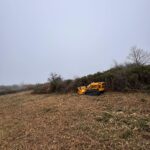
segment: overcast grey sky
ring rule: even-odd
[[[111,67],[114,59],[120,63],[125,61],[131,47],[136,45],[150,52],[150,0],[0,0],[0,84],[30,83],[45,82],[52,71],[62,75],[65,78],[72,78],[76,76],[81,76],[105,70]]]

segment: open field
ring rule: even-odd
[[[79,96],[75,94],[57,95],[34,95],[29,92],[22,92],[22,93],[0,96],[0,149],[22,150],[31,150],[29,149],[37,150],[60,149],[64,150],[71,149],[87,149],[91,150],[102,149],[133,149],[137,150],[141,149],[150,149],[150,95],[142,93],[106,93],[98,97],[83,96]]]

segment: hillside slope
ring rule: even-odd
[[[150,145],[150,95],[142,93],[106,93],[98,97],[79,96],[75,94],[71,94],[57,95],[53,94],[49,95],[34,95],[29,92],[22,92],[24,93],[13,94],[2,96],[0,96],[0,149],[17,149],[21,150],[35,149],[88,149],[137,149],[149,149]]]
[[[87,85],[93,82],[99,82],[104,81],[106,84],[106,90],[115,91],[141,91],[150,92],[150,65],[144,66],[138,66],[134,64],[128,64],[124,65],[120,65],[103,72],[97,72],[97,73],[81,77],[82,78],[77,78],[73,80],[63,80],[60,75],[55,74],[51,74],[50,78],[48,78],[48,81],[50,82],[43,84],[36,85],[33,91],[36,93],[42,94],[43,93],[65,93],[69,92],[76,91],[79,86]]]

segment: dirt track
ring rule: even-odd
[[[44,149],[42,150],[53,149],[87,149],[91,150],[100,149],[149,149],[150,147],[150,95],[146,94],[138,93],[122,94],[124,93],[107,93],[98,97],[83,96],[79,96],[75,94],[59,95],[33,95],[28,92],[23,93],[0,96],[0,149],[22,150],[29,150],[31,149],[36,150]]]

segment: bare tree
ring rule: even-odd
[[[55,73],[51,73],[49,78],[48,79],[48,80],[51,84],[53,82],[54,83],[62,81],[62,77],[59,75]]]
[[[138,65],[145,65],[150,64],[150,53],[146,51],[142,50],[144,49],[138,48],[135,46],[131,48],[128,58],[130,60],[135,64]]]

